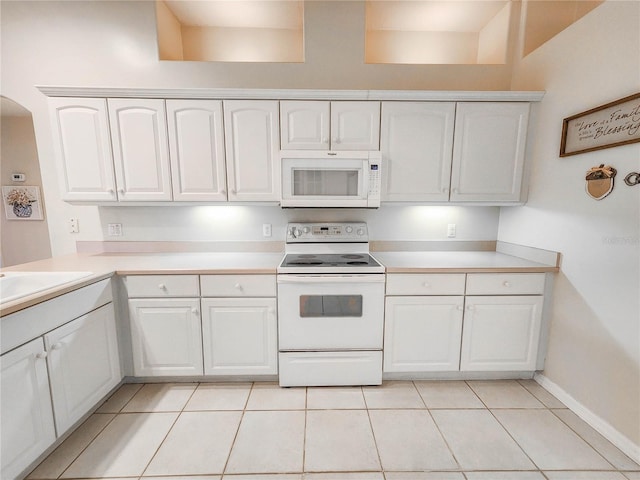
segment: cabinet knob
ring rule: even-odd
[[[510,282],[506,281],[504,281],[503,284],[503,286],[509,288],[507,287],[511,287],[511,286]]]
[[[234,286],[234,288],[240,291],[244,290],[243,289],[243,287],[240,283],[236,283]]]
[[[159,289],[162,290],[167,290],[166,285],[164,283],[160,283],[158,286]]]
[[[475,309],[474,305],[471,305],[471,304],[467,306],[467,310],[470,310],[471,311]]]
[[[236,195],[237,191],[235,189],[231,189],[230,192],[232,195]]]
[[[44,352],[37,353],[36,356],[37,359],[46,359],[47,355],[48,355],[46,351],[42,351]]]
[[[51,347],[52,350],[59,350],[63,348],[63,343],[59,342],[55,342]]]
[[[197,315],[198,313],[198,309],[196,308],[192,308],[191,312],[193,313],[191,314]]]
[[[454,188],[453,191],[453,193],[457,194],[459,193],[459,189],[458,188]]]
[[[108,189],[107,188],[107,193],[112,194],[114,193],[114,189],[110,189],[112,188]]]
[[[424,282],[423,285],[423,287],[428,288],[432,287],[431,286],[428,282]]]
[[[222,190],[219,192],[223,195],[226,195],[227,191],[226,193],[226,190]]]
[[[118,189],[118,193],[122,195],[126,192],[125,191],[124,189]]]
[[[332,141],[333,144],[340,144],[341,142],[339,138],[334,138]]]
[[[442,189],[442,192],[446,194],[449,193],[449,189],[445,187],[445,188]]]
[[[456,308],[458,311],[462,311],[464,309],[463,305],[457,305]]]

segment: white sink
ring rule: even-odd
[[[92,275],[92,272],[78,271],[72,272],[4,272],[0,273],[0,303],[5,303],[45,290],[63,285],[80,279]]]

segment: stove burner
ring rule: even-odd
[[[316,256],[317,255],[309,254],[300,254],[299,253],[298,258],[315,258]]]
[[[291,265],[320,265],[324,262],[319,261],[309,260],[297,260],[299,261],[294,261],[288,263]]]
[[[344,254],[346,255],[341,255],[342,258],[349,259],[361,259],[365,257],[363,255],[355,254]],[[351,263],[353,262],[349,262],[347,263]],[[368,262],[363,262],[366,263]]]
[[[346,264],[351,265],[368,265],[368,262],[366,261],[348,261],[350,262],[346,262]]]

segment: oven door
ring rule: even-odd
[[[279,351],[324,350],[352,350],[381,349],[383,340],[384,296],[384,274],[343,275],[278,275]]]
[[[282,191],[281,206],[286,207],[367,207],[369,190],[368,160],[352,158],[284,158],[282,160]]]

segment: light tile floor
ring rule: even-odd
[[[393,381],[379,387],[281,388],[271,383],[216,384],[206,383],[127,384],[123,386],[28,476],[32,479],[239,480],[639,480],[640,467],[533,381]]]

